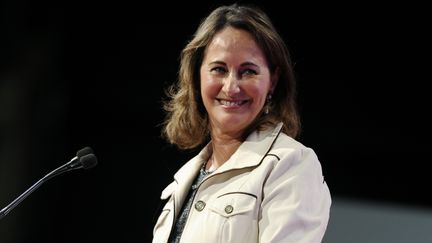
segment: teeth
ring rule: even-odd
[[[220,103],[226,106],[239,106],[244,102],[242,101],[232,101],[223,100],[219,101],[222,102]]]

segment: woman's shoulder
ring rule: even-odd
[[[311,149],[309,148],[301,142],[294,138],[288,135],[283,132],[280,132],[275,141],[273,147],[278,148],[293,149],[298,150],[307,149]]]
[[[315,152],[312,148],[305,145],[301,142],[293,138],[282,132],[281,132],[274,141],[273,145],[269,151],[269,154],[273,154],[280,158],[280,159],[285,158],[290,158],[291,161],[298,161],[298,162],[306,160],[311,161],[318,161],[318,158]]]
[[[310,152],[314,153],[314,150],[310,147],[304,144],[298,140],[288,135],[283,132],[280,132],[274,141],[271,150],[286,151],[298,152],[299,153]]]

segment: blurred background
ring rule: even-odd
[[[197,151],[180,151],[160,138],[160,125],[164,116],[161,106],[165,88],[176,79],[180,51],[191,37],[202,18],[219,5],[234,3],[229,1],[157,3],[126,1],[117,2],[77,1],[46,2],[40,1],[1,1],[0,13],[0,208],[4,207],[47,173],[70,160],[84,146],[92,147],[99,161],[97,167],[87,171],[82,170],[66,173],[48,181],[0,221],[0,243],[46,242],[151,242],[153,224],[159,214],[160,194],[180,166],[194,155]],[[298,140],[315,150],[320,159],[325,177],[333,196],[332,216],[324,242],[432,242],[432,210],[430,165],[431,161],[430,96],[429,91],[430,41],[427,37],[429,26],[424,6],[400,4],[379,5],[375,3],[324,4],[272,1],[247,1],[261,7],[270,17],[291,50],[298,80],[298,98],[303,130]]]

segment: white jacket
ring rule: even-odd
[[[322,174],[321,166],[314,151],[308,148],[281,132],[282,123],[272,130],[253,132],[224,164],[202,181],[197,190],[188,219],[181,238],[181,243],[274,243],[278,242],[289,243],[317,243],[321,242],[328,223],[331,203],[330,193]],[[174,180],[162,193],[161,199],[168,199],[154,228],[153,243],[165,243],[168,239],[176,218],[195,178],[203,163],[208,158],[209,144],[199,154],[184,165],[174,176]]]

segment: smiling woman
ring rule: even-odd
[[[314,151],[295,140],[300,127],[295,100],[295,81],[287,48],[265,13],[255,7],[232,5],[217,8],[203,21],[192,39],[183,50],[178,82],[169,91],[170,99],[165,106],[167,116],[163,132],[168,141],[180,148],[187,149],[205,145],[201,152],[185,164],[174,176],[174,181],[163,190],[161,198],[167,201],[154,227],[153,242],[207,242],[245,242],[290,242],[311,243],[321,242],[327,226],[331,202],[329,190],[324,180],[320,163]]]
[[[268,67],[265,56],[250,34],[246,31],[241,30],[230,27],[227,27],[215,35],[205,52],[205,56],[200,71],[201,94],[204,105],[208,114],[212,133],[211,137],[219,137],[223,135],[235,138],[241,137],[246,128],[258,115],[263,109],[267,97],[271,97],[275,85],[277,80],[277,72],[272,76]]]

